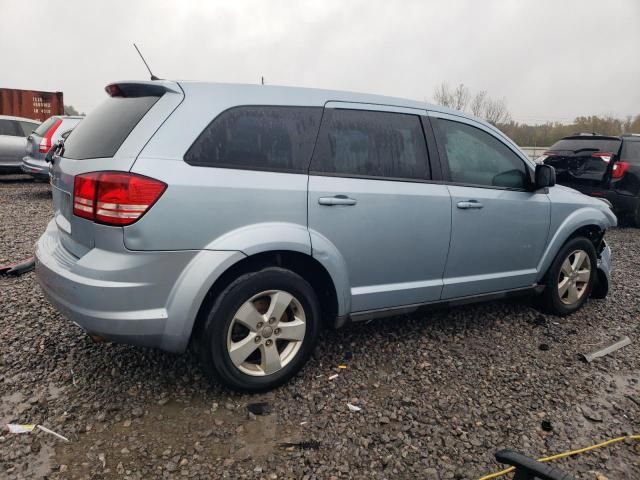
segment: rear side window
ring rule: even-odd
[[[438,145],[441,155],[448,163],[450,177],[452,182],[467,185],[473,185],[514,189],[524,189],[529,184],[528,171],[524,161],[499,140],[483,130],[460,122],[439,119],[435,122],[438,139]]]
[[[133,129],[158,100],[160,96],[137,96],[135,97],[110,97],[78,124],[65,142],[64,157],[74,159],[86,159],[108,157],[112,157],[117,151]]]
[[[429,179],[430,174],[429,170],[426,144],[419,116],[415,115],[359,110],[328,109],[325,114],[321,128],[311,170],[316,173],[334,174],[347,176],[407,179]]]
[[[39,124],[40,123],[35,123],[23,121],[20,121],[20,124],[23,131],[25,137],[29,136],[33,132],[38,128]]]
[[[323,109],[316,107],[255,106],[243,106],[230,109],[222,113],[209,124],[186,153],[185,160],[190,165],[245,169],[252,169],[301,173],[307,172]]]
[[[11,136],[23,136],[22,131],[17,121],[9,120],[0,120],[0,135]]]
[[[56,123],[57,119],[56,117],[50,117],[45,121],[41,124],[38,127],[34,132],[34,134],[43,137],[50,128]]]
[[[560,152],[566,151],[575,153],[592,151],[595,152],[608,152],[617,153],[620,147],[621,140],[617,139],[609,139],[582,137],[572,138],[561,139],[550,147],[549,150]]]
[[[623,143],[622,150],[620,156],[620,160],[626,161],[637,164],[640,164],[640,141],[624,141]]]

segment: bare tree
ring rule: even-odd
[[[473,115],[477,117],[481,117],[482,115],[486,99],[487,99],[487,92],[484,90],[480,90],[482,91],[477,92],[473,98],[471,102],[471,111]]]
[[[483,115],[482,115],[485,120],[493,125],[507,123],[510,119],[510,115],[507,108],[505,99],[495,99],[487,98],[484,104]]]
[[[461,82],[453,91],[446,82],[442,82],[434,91],[434,100],[437,104],[454,109],[465,111],[469,108],[474,116],[482,118],[494,125],[508,123],[511,118],[507,108],[505,99],[494,99],[488,96],[487,91],[483,90],[479,91],[473,96],[467,87]]]
[[[457,88],[453,92],[453,109],[464,111],[469,101],[470,95],[469,90],[464,84],[460,83]]]
[[[434,95],[434,99],[437,104],[450,108],[458,110],[465,110],[468,104],[470,97],[469,89],[462,83],[452,90],[445,81],[436,88]]]
[[[444,82],[438,86],[434,92],[434,100],[436,104],[447,107],[453,108],[454,99],[451,91],[447,83]]]

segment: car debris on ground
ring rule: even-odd
[[[583,360],[589,363],[598,358],[605,356],[622,348],[632,343],[628,336],[624,336],[626,337],[621,338],[615,342],[603,348],[593,352],[586,354],[582,354]]]
[[[29,433],[33,432],[36,428],[44,432],[52,435],[66,442],[71,441],[67,438],[41,425],[35,424],[7,424],[6,427],[9,433],[17,434],[24,433]]]

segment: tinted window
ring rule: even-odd
[[[49,129],[56,123],[57,118],[55,117],[51,117],[38,126],[34,132],[37,135],[43,137]]]
[[[620,147],[621,140],[617,139],[602,139],[586,137],[579,137],[575,138],[571,138],[561,139],[550,147],[549,150],[554,151],[568,151],[572,152],[585,151],[589,150],[594,151],[610,152],[617,153]]]
[[[85,159],[107,157],[113,156],[134,128],[160,97],[156,96],[139,96],[137,97],[110,97],[81,121],[68,138],[65,143],[64,157],[74,159]]]
[[[308,167],[322,113],[322,108],[305,107],[254,106],[232,108],[219,115],[200,135],[185,155],[185,160],[188,164],[203,166],[214,166],[232,168],[274,170],[292,172],[306,172]]]
[[[426,145],[419,116],[414,115],[358,110],[341,110],[327,109],[322,123],[312,166],[313,172],[363,176],[408,179],[429,179]]]
[[[636,141],[630,141],[628,140],[623,142],[622,150],[620,156],[621,160],[640,164],[640,140]]]
[[[15,136],[23,136],[21,128],[19,128],[18,122],[11,120],[0,120],[0,135]]]
[[[441,154],[448,162],[451,181],[457,183],[521,189],[526,187],[528,183],[528,171],[522,159],[496,138],[480,129],[462,123],[440,119],[434,122],[437,126],[439,147]]]
[[[28,122],[24,121],[19,121],[20,124],[25,137],[29,136],[39,125],[39,123]]]

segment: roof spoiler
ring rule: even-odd
[[[176,83],[162,80],[163,81],[126,81],[110,83],[105,88],[106,93],[112,97],[134,97],[155,96],[159,97],[167,93],[184,93]]]

